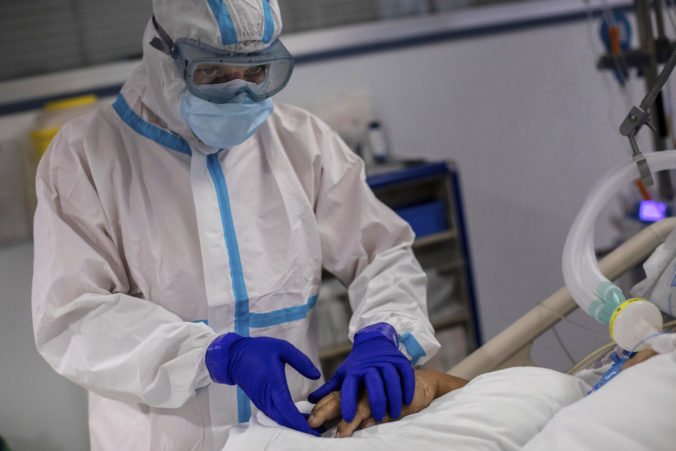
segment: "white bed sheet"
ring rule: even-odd
[[[437,399],[424,411],[395,422],[379,425],[356,432],[352,438],[318,438],[278,426],[259,411],[247,426],[238,426],[232,429],[224,450],[317,450],[326,451],[379,450],[388,451],[404,449],[415,449],[427,451],[452,449],[457,450],[519,450],[544,427],[559,410],[582,398],[591,387],[578,378],[542,368],[520,367],[490,373],[477,377],[466,386]],[[310,403],[298,403],[300,410],[307,412],[311,409]]]
[[[676,352],[656,356],[651,359],[622,372],[596,392],[585,398],[559,411],[541,433],[535,436],[525,447],[523,451],[544,450],[630,450],[671,451],[676,450]]]

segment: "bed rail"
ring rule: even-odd
[[[533,365],[530,352],[533,341],[559,322],[561,318],[570,314],[578,308],[565,285],[543,301],[448,371],[449,374],[467,379],[471,379],[483,373],[513,366]],[[645,260],[666,238],[672,229],[676,228],[676,218],[667,218],[644,229],[617,248],[600,261],[599,266],[602,273],[610,280],[615,280],[626,271]]]

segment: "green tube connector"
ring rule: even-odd
[[[626,299],[622,291],[615,285],[608,281],[603,281],[597,288],[596,293],[600,300],[593,301],[590,305],[590,310],[588,313],[599,322],[605,324],[609,323],[613,313]]]

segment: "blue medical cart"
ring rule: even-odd
[[[463,306],[462,312],[449,316],[430,317],[436,331],[464,324],[467,332],[468,353],[482,344],[467,231],[464,214],[459,174],[453,162],[436,162],[419,164],[409,167],[369,176],[367,182],[378,198],[390,207],[409,223],[416,234],[413,249],[424,270],[437,269],[446,274],[452,274],[457,282],[453,295],[453,302],[460,302]]]

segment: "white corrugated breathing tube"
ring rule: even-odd
[[[601,272],[594,251],[594,228],[598,215],[611,199],[625,186],[640,177],[639,170],[633,159],[629,159],[607,173],[597,183],[591,191],[570,230],[563,251],[563,272],[565,283],[577,304],[587,313],[601,323],[610,323],[611,336],[625,349],[631,349],[631,343],[620,344],[616,335],[627,328],[622,324],[631,324],[631,333],[640,335],[644,333],[634,330],[642,323],[646,330],[661,329],[661,317],[658,309],[649,302],[636,304],[636,300],[627,301],[621,289],[608,280]],[[676,168],[676,150],[646,154],[645,158],[652,173]],[[626,308],[630,303],[636,305]],[[619,327],[613,327],[617,321]]]

